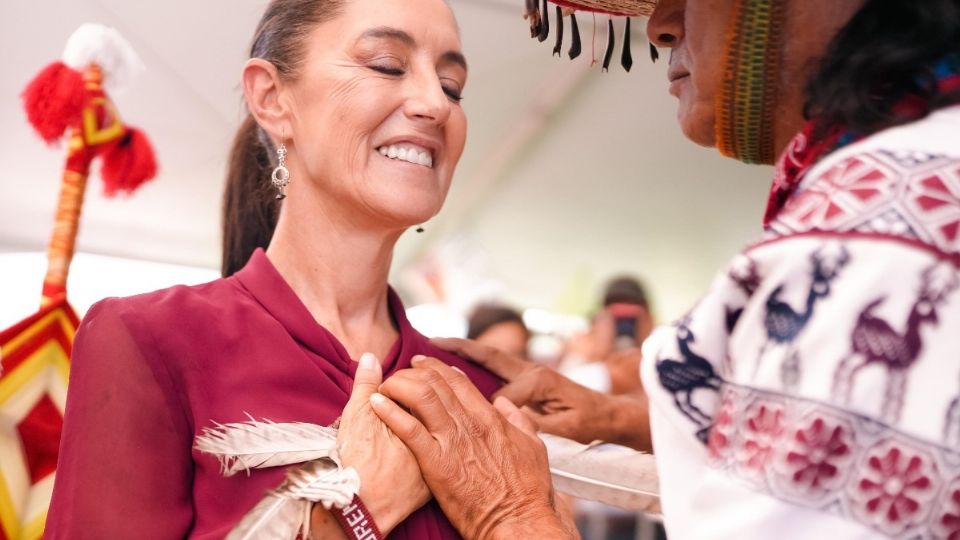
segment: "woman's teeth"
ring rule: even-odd
[[[433,159],[429,151],[419,149],[407,146],[397,145],[390,145],[378,148],[378,152],[382,155],[386,157],[424,166],[432,169]]]

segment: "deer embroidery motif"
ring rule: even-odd
[[[766,300],[764,325],[767,333],[767,341],[761,349],[754,367],[754,379],[757,374],[765,353],[772,345],[784,345],[788,347],[781,368],[781,378],[785,387],[795,386],[799,379],[800,361],[799,356],[794,350],[792,344],[813,316],[817,303],[830,295],[832,282],[836,279],[842,268],[850,262],[849,252],[840,244],[829,244],[812,253],[809,259],[812,266],[811,280],[803,311],[798,311],[780,298],[786,285],[782,284],[775,288]]]
[[[899,332],[888,322],[875,314],[874,310],[886,301],[887,296],[881,296],[870,303],[861,311],[851,336],[851,351],[840,363],[834,375],[832,395],[843,403],[849,403],[857,374],[870,364],[878,364],[884,367],[887,374],[881,417],[887,422],[897,422],[901,416],[908,372],[918,359],[923,347],[921,328],[927,324],[937,325],[939,321],[937,311],[944,303],[948,295],[960,285],[956,271],[950,263],[938,263],[922,272],[920,290],[907,316],[905,331]]]

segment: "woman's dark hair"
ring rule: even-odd
[[[504,323],[517,323],[526,328],[523,321],[521,314],[512,308],[496,304],[481,304],[473,310],[469,318],[467,339],[475,339],[494,326]]]
[[[821,129],[842,125],[858,134],[865,135],[921,118],[940,107],[960,102],[960,92],[947,95],[939,93],[933,68],[935,64],[951,55],[960,55],[960,0],[867,0],[859,11],[838,34],[830,44],[816,76],[807,87],[808,100],[805,110],[807,117],[816,119]],[[919,115],[912,118],[893,115],[893,105],[907,95],[916,95],[923,106]]]
[[[267,248],[275,228],[280,207],[269,179],[275,165],[275,146],[249,113],[234,138],[228,165],[223,203],[222,235],[223,239],[221,275],[228,277],[244,266],[252,253],[259,247]],[[256,29],[250,52],[250,58],[261,58],[273,64],[282,78],[293,81],[297,78],[305,53],[305,40],[316,26],[338,15],[343,7],[344,0],[271,0]]]

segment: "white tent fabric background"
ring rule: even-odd
[[[395,261],[395,277],[409,304],[429,301],[409,276],[452,240],[470,245],[486,261],[469,282],[485,284],[473,296],[496,295],[525,307],[583,309],[607,276],[626,271],[640,273],[651,286],[661,319],[676,317],[693,303],[728,256],[758,234],[770,170],[737,164],[684,140],[674,119],[676,103],[666,92],[665,59],[655,66],[648,63],[642,24],[634,23],[634,71],[589,69],[591,17],[581,16],[585,55],[574,62],[549,56],[553,44],[529,40],[520,0],[449,0],[459,19],[471,73],[463,104],[470,120],[468,144],[445,210],[421,235],[409,234],[401,241]],[[25,83],[42,67],[59,56],[67,36],[82,22],[96,21],[117,27],[132,42],[148,68],[126,93],[115,98],[124,120],[145,130],[156,145],[161,175],[128,200],[103,198],[96,174],[89,185],[78,245],[80,252],[188,266],[215,277],[219,261],[220,196],[228,147],[243,114],[238,80],[248,43],[266,0],[149,1],[145,0],[38,0],[0,3],[0,50],[4,51],[0,87],[0,252],[43,251],[48,237],[60,179],[63,149],[46,147],[28,128],[18,95]],[[38,288],[42,272],[29,283],[13,267],[17,258],[1,257],[0,262],[0,310],[14,288]],[[605,24],[598,24],[597,49],[602,54]],[[129,294],[127,286],[103,294]],[[84,285],[74,280],[73,292]]]

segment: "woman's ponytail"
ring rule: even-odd
[[[230,156],[223,201],[223,220],[222,224],[223,246],[221,271],[224,277],[230,276],[244,266],[257,247],[264,248],[268,246],[277,222],[279,203],[270,181],[272,165],[268,148],[264,143],[260,127],[249,113],[235,136]]]
[[[235,136],[230,156],[223,202],[223,221],[222,225],[223,245],[221,270],[224,277],[230,276],[244,266],[256,248],[268,246],[276,226],[280,206],[270,180],[275,165],[273,144],[249,113]],[[305,54],[305,43],[316,26],[338,15],[342,11],[344,0],[271,0],[256,29],[250,51],[250,57],[263,59],[273,64],[281,78],[292,81],[296,79]]]

